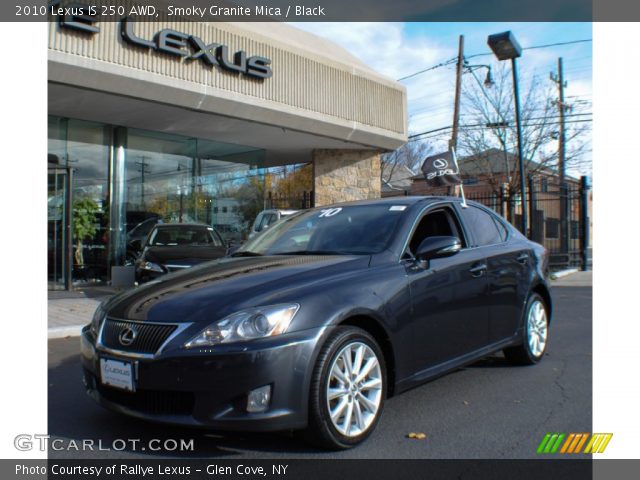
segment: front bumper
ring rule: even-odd
[[[85,386],[89,395],[106,408],[138,418],[172,424],[209,428],[215,430],[273,431],[304,428],[307,423],[308,390],[313,366],[324,329],[312,329],[248,343],[222,346],[209,349],[169,349],[152,358],[135,358],[127,355],[107,353],[97,349],[93,335],[86,326],[81,334],[81,354]],[[128,361],[133,364],[136,392],[130,392],[102,385],[100,379],[100,357]],[[249,391],[266,385],[272,386],[270,407],[263,413],[250,413],[245,410]]]

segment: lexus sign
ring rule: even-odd
[[[124,18],[119,25],[119,33],[125,42],[138,48],[156,51],[181,58],[187,61],[200,61],[212,68],[217,67],[230,72],[260,79],[266,79],[272,76],[271,60],[261,56],[248,56],[245,51],[239,50],[234,52],[230,51],[228,46],[220,43],[209,43],[194,35],[171,29],[162,29],[155,33],[152,38],[142,38],[135,33],[135,22],[131,19]],[[60,28],[78,30],[91,34],[99,33],[100,31],[95,17],[80,11],[76,14],[70,13],[59,20]]]

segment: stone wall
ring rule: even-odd
[[[376,198],[381,198],[381,177],[380,155],[379,151],[365,150],[353,150],[345,149],[341,150],[321,149],[313,151],[314,179],[315,205],[320,206],[340,202]]]

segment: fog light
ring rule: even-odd
[[[247,411],[252,413],[263,412],[269,407],[271,395],[271,386],[267,385],[251,391],[248,396]]]

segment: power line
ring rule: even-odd
[[[396,81],[402,81],[416,76],[429,71],[445,66],[455,63],[456,60],[457,62],[457,57],[453,58],[433,66],[417,72],[408,75],[400,78]]]
[[[527,47],[524,47],[523,50],[527,50],[547,48],[582,43],[592,42],[592,39],[582,39],[570,41],[539,45]],[[470,55],[465,58],[471,58],[490,55],[494,55],[491,51],[486,53],[481,53]]]
[[[397,81],[402,81],[432,70],[453,64],[458,60],[456,56],[438,64],[399,78]],[[581,40],[576,40],[564,42],[560,42],[533,46],[523,48],[523,50],[527,50],[547,48],[581,43],[592,42],[592,39],[579,39]],[[482,56],[494,55],[490,51],[485,53],[479,53],[467,56],[465,56],[465,60]]]
[[[424,136],[436,133],[440,135],[446,133],[453,128],[450,126],[446,126],[435,129],[415,134],[408,136],[408,141],[423,140],[430,137],[424,137]],[[483,124],[473,124],[469,125],[461,125],[460,130],[472,130],[493,129],[494,127]],[[554,125],[558,125],[560,122],[556,120],[545,123],[523,123],[522,127],[532,127]],[[573,120],[565,121],[566,124],[575,123],[591,123],[593,119],[575,119]],[[528,119],[536,121],[547,118],[544,117]]]

